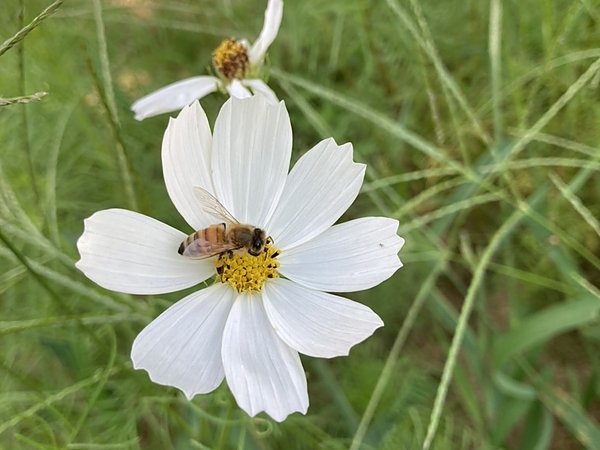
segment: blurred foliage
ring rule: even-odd
[[[417,449],[433,437],[431,449],[545,449],[600,448],[600,326],[600,201],[599,4],[594,0],[456,1],[287,0],[280,34],[271,48],[268,64],[269,83],[288,106],[294,131],[294,160],[324,136],[354,143],[355,159],[368,164],[367,183],[346,218],[380,214],[397,218],[407,243],[400,256],[406,266],[388,281],[369,291],[350,295],[378,312],[387,325],[345,358],[322,361],[304,357],[311,403],[307,417],[296,414],[280,425],[263,416],[252,420],[237,408],[226,386],[190,402],[174,389],[153,385],[145,373],[131,369],[129,347],[141,327],[184,293],[153,297],[135,297],[108,292],[94,285],[73,267],[84,218],[102,208],[130,206],[122,175],[129,169],[139,211],[186,231],[163,186],[159,151],[168,115],[136,123],[128,107],[135,99],[168,83],[210,70],[210,53],[224,37],[257,37],[266,1],[103,0],[102,15],[94,14],[94,1],[69,0],[0,57],[0,98],[17,99],[47,91],[48,95],[29,105],[14,101],[0,108],[0,297],[2,304],[0,378],[0,446],[9,449],[344,449]],[[0,17],[0,41],[9,40],[51,4],[49,0],[4,0]],[[212,121],[225,97],[216,94],[201,101]],[[106,45],[109,73],[102,60]]]

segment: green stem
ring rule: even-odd
[[[487,248],[485,250],[476,268],[461,311],[456,329],[442,375],[441,381],[438,388],[426,435],[422,449],[428,450],[435,436],[447,394],[448,389],[462,342],[464,336],[466,331],[469,318],[475,302],[476,295],[483,280],[486,269],[492,257],[500,244],[505,237],[524,216],[524,209],[519,209],[514,212],[495,234]]]
[[[38,205],[40,201],[40,196],[37,184],[31,147],[29,127],[29,113],[27,105],[24,105],[21,110],[24,130],[24,146],[27,162],[31,186],[35,199],[35,201]],[[19,72],[19,89],[21,95],[25,95],[26,89],[26,78],[25,73],[26,69],[25,64],[25,45],[21,44],[17,49]],[[23,0],[20,0],[20,7],[18,16],[20,29],[24,29],[24,12],[25,8]]]

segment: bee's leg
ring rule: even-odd
[[[223,252],[218,255],[218,259],[219,261],[226,258],[229,259],[233,257],[233,250],[228,250]]]
[[[230,251],[223,252],[219,254],[217,259],[216,270],[219,277],[220,278],[222,277],[225,267],[229,265],[228,261],[225,260],[228,259],[232,257],[233,253],[229,250]]]

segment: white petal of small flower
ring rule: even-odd
[[[135,119],[140,121],[146,118],[173,111],[178,111],[195,100],[203,97],[212,92],[216,91],[221,82],[218,78],[211,76],[198,76],[179,81],[168,85],[141,98],[132,104],[131,109],[135,114]]]
[[[259,79],[247,79],[243,80],[243,84],[248,87],[252,90],[254,94],[258,94],[263,95],[266,99],[272,103],[278,103],[279,101],[273,90],[263,81]]]
[[[205,228],[214,223],[214,218],[198,207],[198,201],[194,194],[194,187],[199,186],[213,194],[213,189],[210,170],[212,137],[210,127],[206,115],[197,101],[188,106],[184,107],[176,119],[170,119],[169,124],[165,132],[162,145],[162,164],[166,188],[173,203],[181,215],[194,230]]]
[[[308,407],[308,399],[306,379],[298,354],[278,337],[268,319],[260,296],[240,295],[235,301],[226,324],[223,339],[222,355],[227,383],[239,406],[252,416],[264,411],[277,421],[282,421],[291,413],[297,411],[305,414]]]
[[[372,217],[358,219],[333,226],[315,238],[282,253],[279,259],[281,265],[279,272],[288,278],[309,288],[332,292],[350,292],[368,289],[379,284],[391,276],[402,265],[397,254],[405,241],[397,235],[398,221],[393,219]]]
[[[233,79],[230,83],[226,85],[226,89],[231,97],[240,98],[246,98],[251,96],[253,94],[237,79]]]
[[[224,327],[236,296],[235,292],[229,287],[219,283],[190,295],[171,306],[141,331],[134,341],[131,353],[134,368],[146,370],[154,383],[176,387],[182,391],[189,400],[195,395],[211,392],[220,385],[224,377],[224,373],[221,355],[221,346]]]
[[[278,207],[266,228],[269,232],[278,248],[285,250],[307,241],[321,233],[335,223],[355,200],[362,184],[366,166],[352,161],[352,144],[337,145],[333,139],[329,138],[320,142],[299,159],[289,175]]]
[[[77,244],[81,257],[75,266],[89,278],[104,288],[119,292],[134,294],[157,294],[177,291],[197,284],[205,280],[216,272],[212,261],[202,260],[194,260],[180,256],[176,251],[186,235],[179,231],[154,219],[135,212],[119,209],[110,209],[97,212],[84,221],[85,229]]]
[[[259,36],[250,49],[249,54],[249,61],[252,66],[259,64],[263,59],[269,47],[274,40],[278,33],[282,18],[283,12],[283,0],[269,0],[264,16],[264,20],[263,27],[259,35]]]
[[[311,356],[329,358],[348,354],[351,347],[372,335],[375,330],[383,325],[381,319],[369,308],[359,303],[334,295],[305,288],[291,281],[279,278],[265,284],[263,298],[266,311],[270,321],[277,333],[288,345],[301,353]]]
[[[274,211],[283,190],[290,161],[292,144],[292,132],[288,114],[283,102],[276,104],[269,103],[260,96],[254,96],[247,99],[230,98],[223,106],[218,116],[214,127],[212,160],[213,180],[216,196],[238,221],[260,227],[264,226]]]

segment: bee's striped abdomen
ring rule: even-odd
[[[189,235],[180,245],[177,252],[182,256],[184,253],[186,248],[196,241],[201,241],[200,245],[203,247],[214,245],[223,245],[226,241],[226,223],[212,225],[207,228],[199,230]]]

